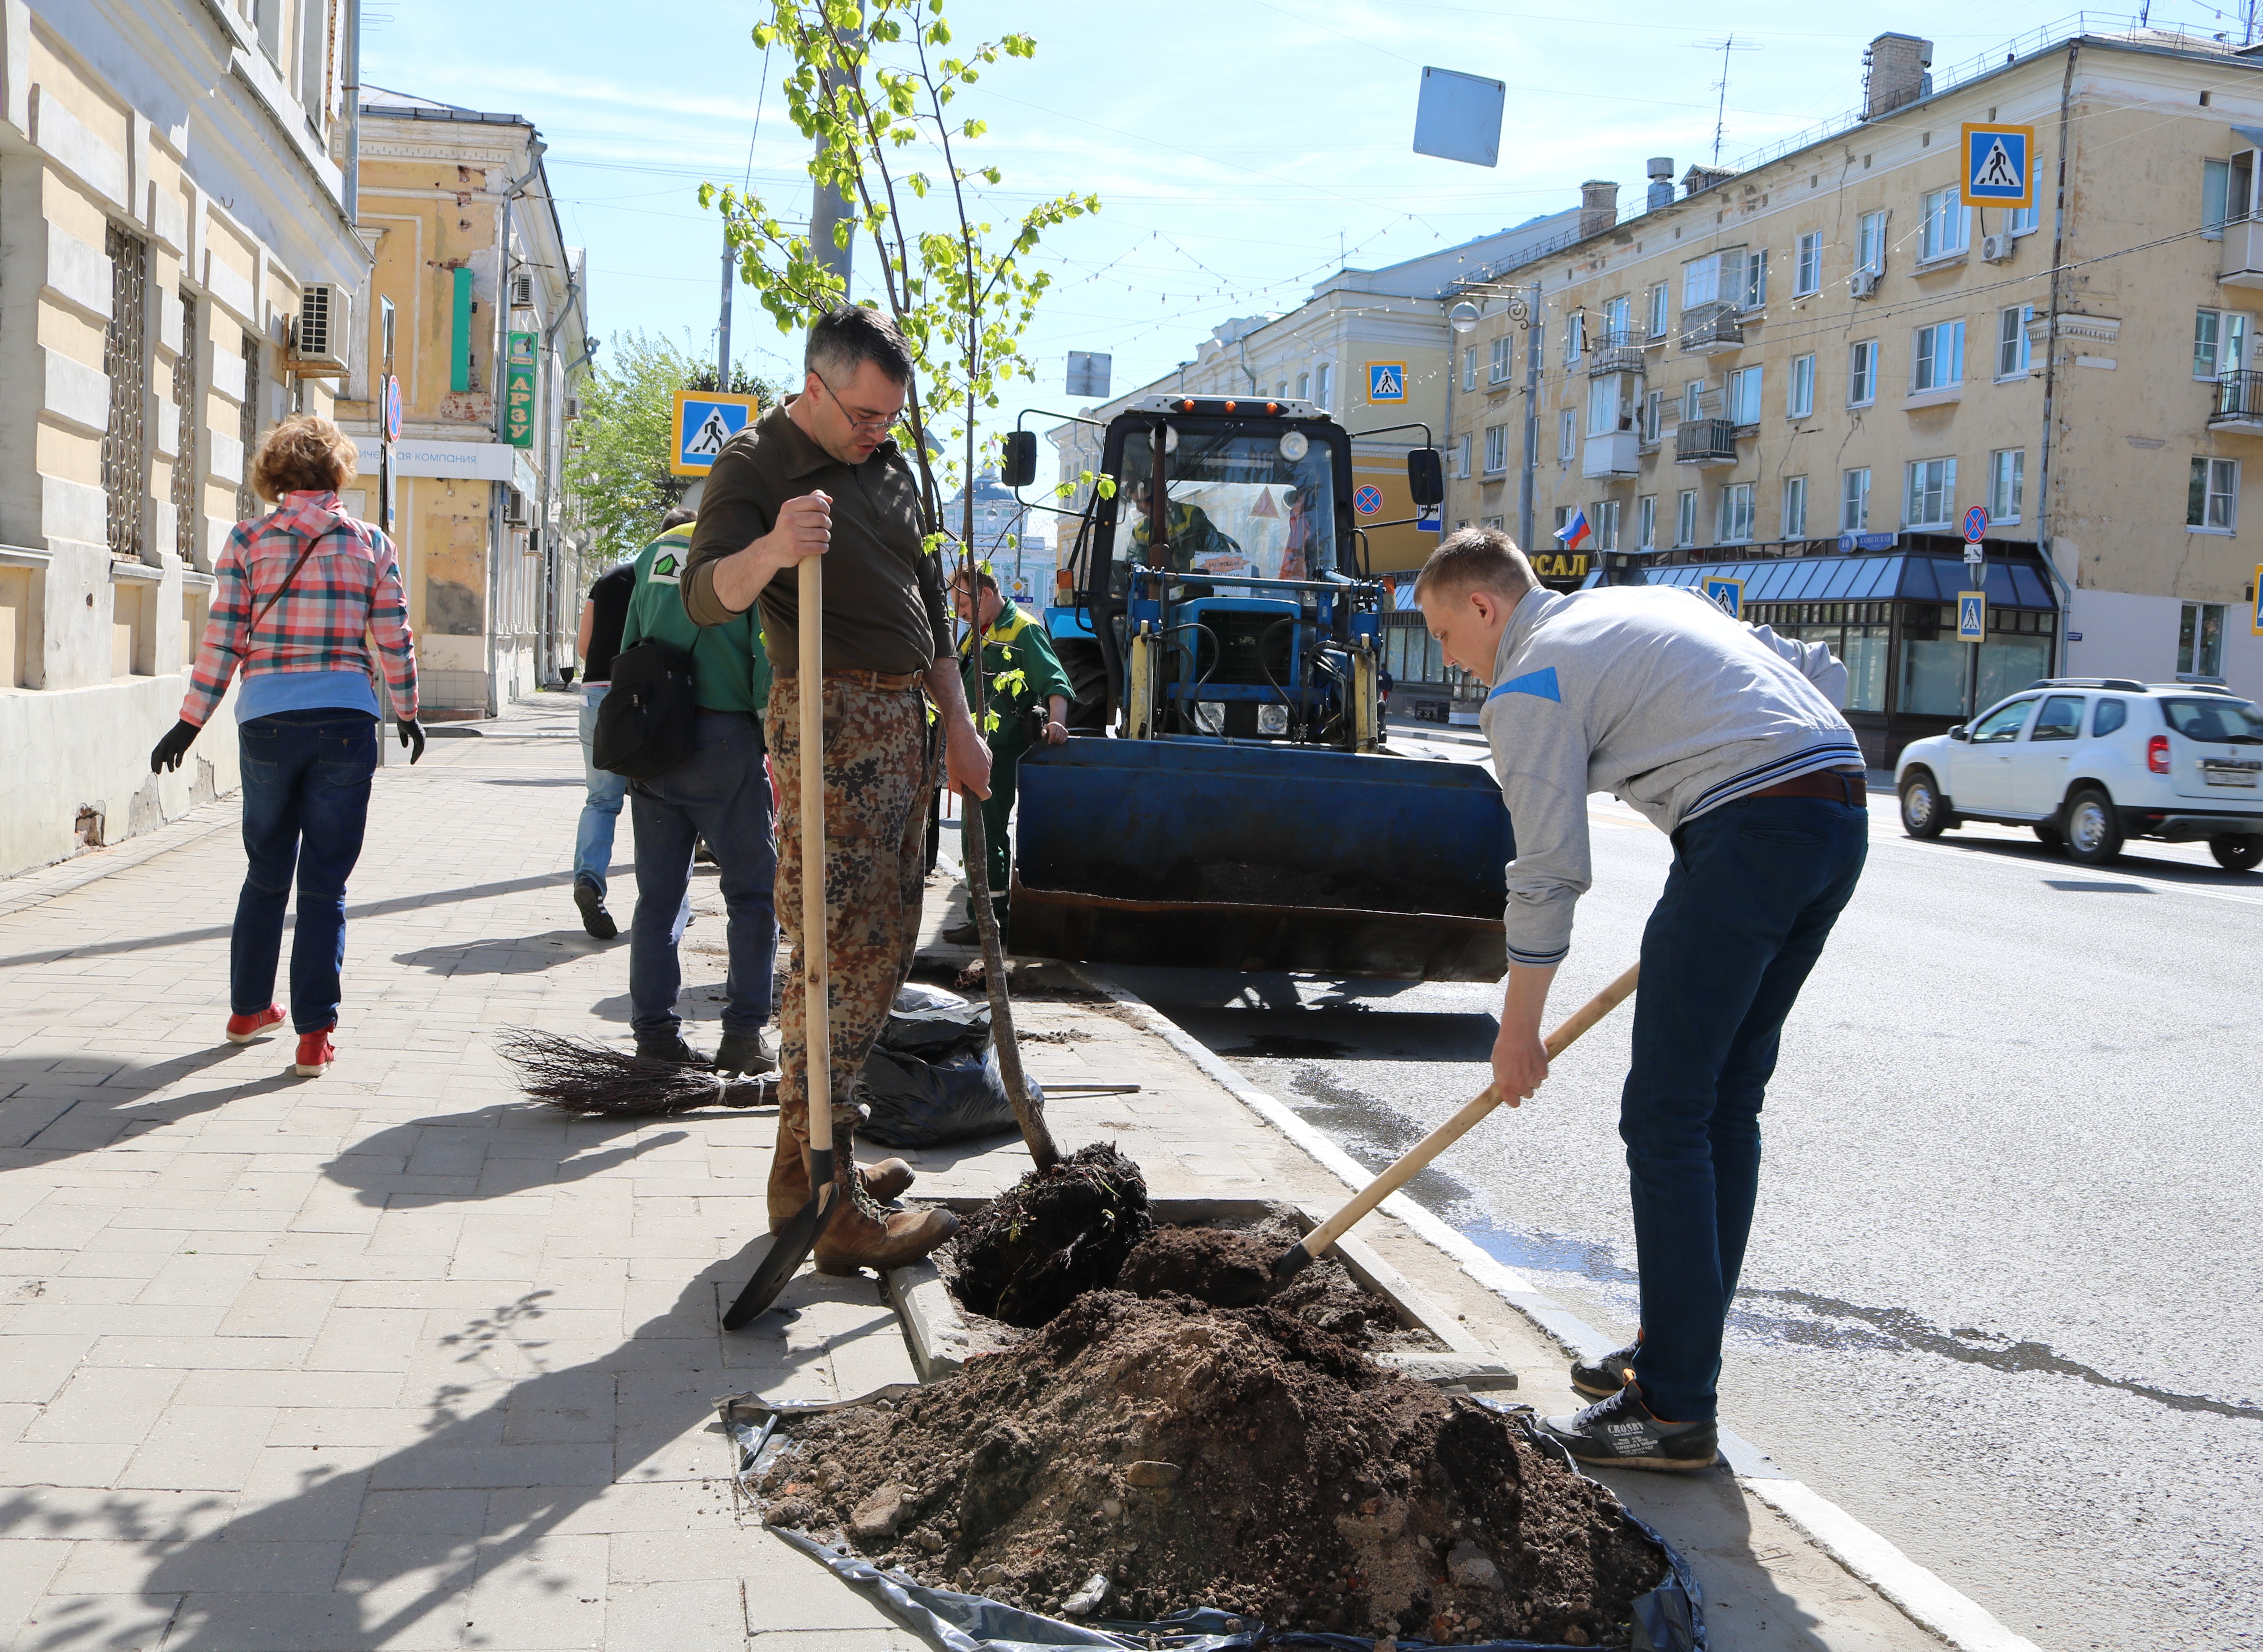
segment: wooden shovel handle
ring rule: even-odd
[[[1341,1208],[1306,1236],[1300,1247],[1315,1259],[1341,1236],[1406,1183],[1500,1104],[1501,1097],[1495,1085],[1488,1086],[1353,1197]],[[1560,1024],[1545,1040],[1544,1049],[1551,1061],[1636,990],[1639,963],[1626,970]]]
[[[805,976],[805,1068],[811,1151],[829,1154],[833,1147],[830,1102],[829,942],[827,916],[822,648],[822,557],[805,557],[798,565],[798,734],[799,739],[802,956]]]

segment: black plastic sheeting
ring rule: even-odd
[[[1260,1622],[1207,1607],[1152,1622],[1100,1619],[1088,1625],[1052,1619],[976,1595],[935,1589],[801,1532],[772,1526],[770,1529],[946,1652],[1052,1652],[1068,1648],[1114,1648],[1118,1652],[1235,1652],[1239,1649],[1318,1648],[1337,1652],[1375,1652],[1377,1636],[1269,1628]],[[1668,1562],[1669,1577],[1634,1602],[1631,1652],[1709,1652],[1699,1584],[1682,1557],[1649,1524],[1622,1510],[1628,1521],[1659,1547]],[[895,1385],[853,1401],[774,1407],[743,1397],[721,1403],[723,1421],[740,1448],[739,1480],[743,1490],[768,1453],[779,1425],[786,1418],[908,1396],[918,1390],[912,1385]],[[1403,1635],[1389,1644],[1404,1652],[1592,1652],[1566,1644],[1515,1641],[1442,1643]],[[1577,1471],[1577,1465],[1560,1446],[1527,1428],[1527,1438]],[[767,1419],[756,1428],[748,1413]]]

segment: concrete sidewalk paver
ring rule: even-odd
[[[350,904],[346,996],[336,1071],[317,1081],[290,1077],[291,1040],[223,1045],[228,924],[243,862],[235,831],[205,830],[103,875],[0,891],[0,1647],[192,1652],[447,1648],[893,1652],[922,1643],[743,1515],[712,1402],[727,1392],[830,1400],[914,1377],[905,1344],[874,1280],[802,1276],[747,1334],[723,1336],[719,1311],[761,1229],[774,1114],[717,1113],[664,1120],[574,1120],[524,1101],[493,1043],[507,1025],[625,1038],[626,943],[585,937],[569,900],[573,826],[582,792],[572,699],[557,696],[381,773]],[[1337,1203],[1343,1183],[1139,1020],[1094,992],[1039,992],[1021,1006],[1030,1071],[1045,1084],[1138,1082],[1136,1095],[1056,1097],[1050,1115],[1063,1143],[1117,1139],[1162,1196],[1256,1195]],[[1724,1476],[1625,1491],[1692,1554],[1723,1646],[1912,1648],[1934,1644]],[[1362,1231],[1386,1259],[1517,1367],[1536,1403],[1568,1400],[1555,1346],[1404,1225],[1381,1217]],[[725,958],[713,869],[698,869],[682,1004],[696,1042],[713,1045]],[[990,1194],[1027,1167],[1016,1141],[910,1153],[928,1194]],[[624,919],[633,893],[625,812],[612,904]]]

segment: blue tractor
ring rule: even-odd
[[[1022,764],[1012,887],[1012,947],[1017,954],[1082,961],[1410,979],[1495,980],[1505,971],[1503,869],[1515,849],[1497,785],[1482,767],[1389,754],[1378,689],[1383,586],[1370,576],[1353,511],[1351,435],[1310,402],[1150,394],[1104,427],[1101,470],[1118,485],[1078,513],[1046,628],[1077,691],[1068,744],[1032,749]],[[1427,445],[1408,453],[1409,489],[1418,508],[1435,507],[1443,495],[1438,452]],[[1009,436],[1002,479],[1017,490],[1035,480],[1035,432]]]

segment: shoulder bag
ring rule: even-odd
[[[615,654],[610,688],[598,708],[592,743],[595,766],[633,780],[655,779],[683,763],[691,750],[698,710],[693,660],[689,653],[654,640],[646,640]]]

